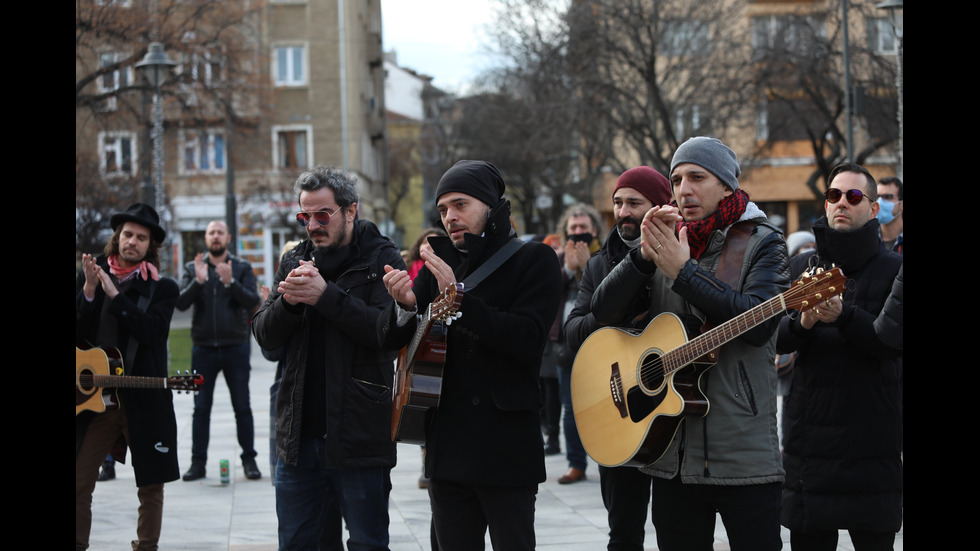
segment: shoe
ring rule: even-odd
[[[578,482],[586,480],[587,476],[583,470],[576,468],[569,468],[567,472],[558,479],[558,484],[569,484]]]
[[[544,454],[547,456],[557,455],[561,453],[560,446],[556,444],[547,444],[544,448]]]
[[[419,489],[427,489],[429,481],[429,478],[428,478],[423,475],[421,475],[418,480],[418,485]]]
[[[194,481],[205,477],[206,470],[204,462],[196,461],[192,461],[191,467],[186,471],[182,477],[183,481]]]
[[[246,478],[250,480],[254,480],[261,479],[261,473],[258,468],[254,457],[242,458],[244,470]]]
[[[115,479],[116,477],[114,469],[114,462],[106,461],[103,465],[98,476],[97,480],[101,482]]]

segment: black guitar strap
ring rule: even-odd
[[[525,242],[520,239],[515,237],[511,239],[484,263],[462,281],[464,292],[470,292],[487,276],[493,272],[522,247]]]
[[[127,374],[131,373],[132,366],[134,365],[136,351],[139,344],[131,333],[128,341],[126,357],[123,366],[124,370]],[[151,301],[156,285],[156,280],[150,278],[149,283],[149,290],[147,294],[141,295],[137,302],[137,306],[140,311],[146,312]]]

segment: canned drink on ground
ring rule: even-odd
[[[226,484],[230,482],[230,468],[228,459],[221,459],[220,462],[220,475],[222,484]]]

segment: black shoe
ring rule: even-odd
[[[114,469],[114,462],[106,461],[103,465],[97,480],[101,482],[115,479],[116,477]]]
[[[561,453],[560,446],[556,444],[547,444],[544,448],[544,454],[547,456],[557,455]]]
[[[206,470],[204,462],[192,461],[192,465],[184,474],[182,478],[185,481],[194,481],[205,477]]]
[[[242,458],[245,475],[247,479],[254,480],[261,479],[261,473],[258,468],[254,457]]]

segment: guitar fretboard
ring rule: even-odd
[[[106,388],[168,388],[168,379],[160,377],[123,376],[115,375],[100,375],[88,373],[84,373],[79,376],[79,380],[82,386],[86,388],[91,388],[92,386]]]

